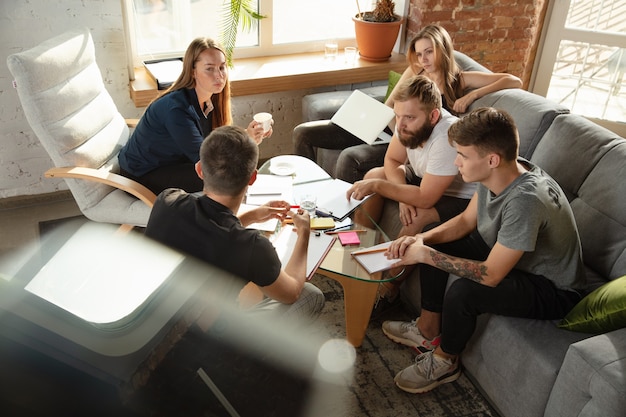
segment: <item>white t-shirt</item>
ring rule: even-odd
[[[476,186],[474,183],[465,183],[459,173],[457,168],[454,163],[457,154],[455,148],[448,143],[448,128],[459,119],[443,109],[441,118],[435,126],[428,140],[421,146],[414,149],[407,148],[407,157],[415,174],[422,178],[427,173],[431,175],[443,176],[456,175],[456,177],[444,194],[448,196],[459,198],[469,199],[473,196]]]

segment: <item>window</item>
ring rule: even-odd
[[[354,45],[354,25],[351,18],[358,13],[357,5],[354,0],[255,0],[261,14],[267,16],[250,33],[239,30],[234,59],[256,56],[273,55],[324,50],[324,40],[337,39],[340,47]],[[143,60],[171,57],[181,57],[190,41],[197,36],[206,36],[219,39],[219,25],[224,20],[225,0],[123,0],[128,43],[130,47],[129,54],[134,66],[140,66]],[[371,0],[359,0],[362,10],[370,10]],[[403,14],[403,5],[396,5],[397,14]]]
[[[626,3],[622,0],[557,0],[554,4],[549,19],[545,39],[536,74],[533,91],[565,105],[573,112],[587,117],[623,136],[626,134],[626,126],[623,122],[626,118],[626,88],[624,74],[626,70],[626,21],[623,17],[626,12]]]

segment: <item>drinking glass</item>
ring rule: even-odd
[[[316,196],[312,194],[304,194],[300,196],[299,203],[301,209],[308,211],[309,214],[311,218],[315,215],[316,205]]]
[[[338,44],[336,40],[327,40],[325,44],[325,58],[330,59],[334,59],[337,57],[338,53]]]

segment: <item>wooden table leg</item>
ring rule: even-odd
[[[335,280],[342,285],[344,293],[345,319],[346,329],[346,340],[355,347],[359,347],[362,344],[374,305],[379,284],[375,278],[370,282],[346,277],[340,274],[318,270],[318,273]]]

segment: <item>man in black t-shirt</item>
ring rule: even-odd
[[[200,147],[200,160],[196,165],[197,175],[204,180],[203,195],[190,194],[180,189],[167,189],[159,195],[152,210],[145,233],[149,237],[180,251],[218,267],[242,279],[242,286],[248,282],[256,284],[266,298],[251,308],[256,314],[263,312],[312,320],[318,316],[324,304],[324,295],[318,288],[306,281],[306,265],[310,228],[310,220],[307,212],[302,210],[295,212],[290,211],[290,203],[283,201],[275,201],[245,213],[239,219],[236,215],[245,196],[247,187],[255,181],[259,150],[257,144],[240,127],[224,126],[213,130]],[[271,242],[257,230],[246,229],[246,225],[274,218],[283,219],[288,215],[292,217],[297,234],[297,241],[289,261],[283,266]]]

